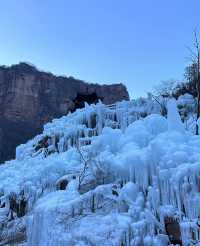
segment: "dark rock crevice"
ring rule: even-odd
[[[72,111],[74,111],[79,108],[83,108],[85,106],[85,102],[87,102],[89,104],[96,103],[100,100],[102,100],[102,98],[98,97],[96,93],[86,94],[80,94],[78,93],[76,97],[73,101],[74,105],[74,110]]]

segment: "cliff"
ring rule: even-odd
[[[99,99],[106,104],[111,104],[123,100],[128,100],[129,96],[125,86],[121,84],[106,85],[90,84],[72,77],[55,76],[51,73],[40,71],[35,67],[26,63],[22,63],[10,66],[11,67],[0,66],[0,163],[12,158],[14,159],[16,146],[27,141],[42,130],[42,126],[47,122],[55,118],[59,117],[84,106],[84,101],[91,103],[96,103]]]

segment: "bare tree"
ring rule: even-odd
[[[79,153],[81,161],[83,165],[82,170],[81,168],[80,173],[78,179],[78,185],[79,191],[83,182],[86,177],[92,174],[96,181],[96,184],[104,184],[104,182],[106,178],[109,174],[109,170],[106,170],[106,166],[100,159],[97,155],[92,153],[87,149],[82,150],[77,146],[76,148],[78,153]]]
[[[160,112],[162,116],[166,116],[167,114],[167,110],[165,101],[163,96],[159,96],[153,95],[151,92],[150,94],[154,101],[156,101],[160,107]]]
[[[194,32],[194,39],[192,48],[188,48],[190,52],[190,59],[192,62],[192,64],[188,67],[186,69],[186,78],[195,85],[196,92],[197,96],[197,120],[200,116],[200,43],[199,41],[197,29],[195,29]],[[197,124],[196,125],[196,135],[200,134],[199,133],[199,128]]]
[[[78,179],[78,184],[79,182],[78,187],[79,191],[81,186],[81,185],[85,177],[87,169],[88,169],[89,161],[90,161],[89,159],[85,159],[85,158],[81,151],[79,147],[77,145],[77,150],[80,156],[81,160],[83,163],[83,168],[80,172]]]
[[[170,98],[173,94],[173,92],[177,85],[177,81],[173,79],[171,79],[169,80],[161,81],[160,84],[159,84],[153,88],[153,93],[151,93],[151,96],[155,102],[156,101],[159,105],[160,107],[160,111],[161,115],[166,116],[167,114],[167,106],[166,108],[168,98]]]
[[[170,97],[172,96],[174,91],[178,84],[178,81],[174,79],[168,79],[170,80],[165,80],[161,81],[159,85],[154,86],[154,90],[153,91],[155,95],[155,96]]]

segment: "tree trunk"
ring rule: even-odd
[[[200,115],[200,96],[198,92],[197,103],[197,121]],[[199,128],[197,123],[196,126],[196,135],[199,135]]]
[[[197,121],[200,115],[200,70],[199,72],[200,68],[200,55],[199,50],[198,46],[199,47],[197,43],[197,79],[196,83],[197,93]],[[199,135],[199,128],[197,123],[196,126],[196,135]]]

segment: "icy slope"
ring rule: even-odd
[[[84,109],[46,125],[42,134],[17,149],[17,159],[0,167],[0,191],[1,198],[0,218],[1,228],[0,243],[13,241],[19,233],[23,234],[26,229],[26,242],[28,246],[95,245],[125,245],[138,246],[142,245],[165,246],[169,243],[183,245],[198,245],[200,234],[199,220],[200,212],[200,153],[200,136],[195,136],[185,130],[177,110],[175,101],[171,100],[168,104],[168,119],[155,113],[144,118],[140,117],[151,113],[159,112],[158,105],[151,101],[133,102],[124,102],[108,108],[102,104],[88,106]]]
[[[118,103],[118,104],[107,107],[101,103],[89,106],[70,115],[55,120],[51,123],[45,125],[43,134],[37,136],[26,144],[19,146],[16,151],[17,159],[6,163],[0,167],[0,244],[4,244],[4,242],[16,241],[16,238],[23,238],[26,226],[24,220],[27,213],[31,212],[35,202],[42,195],[58,188],[62,188],[58,182],[61,177],[66,174],[69,180],[69,174],[77,176],[80,172],[81,159],[80,154],[77,148],[90,144],[92,139],[96,136],[101,133],[103,126],[109,126],[124,129],[129,124],[143,115],[150,114],[152,110],[159,112],[159,106],[151,100],[142,99],[135,101]],[[90,189],[90,184],[84,186],[86,190]]]

